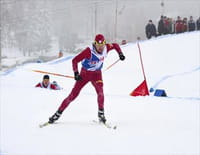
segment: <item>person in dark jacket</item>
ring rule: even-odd
[[[197,30],[200,30],[200,17],[199,17],[196,22]]]
[[[153,36],[157,37],[156,36],[156,28],[152,21],[153,20],[149,20],[149,23],[146,25],[145,30],[147,38],[149,39]]]
[[[188,31],[188,27],[187,18],[186,17],[184,18],[183,19],[182,32],[187,32]]]
[[[161,17],[158,24],[158,35],[163,35],[164,33],[164,17],[162,15]]]
[[[195,21],[194,21],[192,16],[190,16],[190,18],[188,22],[188,31],[195,31]]]

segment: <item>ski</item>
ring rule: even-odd
[[[45,122],[45,123],[39,125],[40,128],[42,128],[49,125],[50,123],[49,122]]]
[[[106,128],[113,129],[115,130],[117,127],[118,126],[114,125],[113,126],[107,123],[103,123],[95,120],[92,121],[95,123],[97,123],[106,127]],[[39,125],[40,128],[46,127],[47,126],[51,124],[52,123],[46,122],[44,123]],[[53,122],[53,124],[54,124],[54,123]]]
[[[92,121],[95,123],[97,123],[106,127],[107,128],[116,130],[117,128],[116,124],[115,126],[114,124],[113,126],[107,123],[100,122],[95,120]]]

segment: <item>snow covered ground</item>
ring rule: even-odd
[[[67,108],[57,123],[43,128],[39,128],[39,124],[45,122],[55,112],[62,101],[70,92],[74,84],[74,79],[61,77],[50,75],[51,81],[57,81],[64,89],[56,91],[38,88],[33,87],[42,79],[43,74],[38,73],[31,71],[35,69],[69,75],[73,75],[71,64],[71,57],[66,57],[45,63],[31,63],[16,68],[8,72],[2,73],[0,77],[0,100],[1,104],[0,131],[0,155],[55,155],[59,154],[70,155],[91,155],[95,154],[102,155],[171,155],[200,155],[200,44],[200,31],[197,32],[187,33],[176,35],[170,35],[146,41],[140,43],[145,71],[149,88],[160,89],[164,89],[169,97],[155,97],[153,91],[150,96],[140,97],[133,97],[129,95],[143,80],[142,72],[137,45],[136,43],[131,43],[121,47],[126,57],[125,61],[120,61],[108,70],[105,69],[119,58],[115,51],[110,52],[105,62],[103,72],[105,100],[105,114],[108,121],[113,125],[118,125],[116,130],[105,128],[104,126],[93,123],[92,120],[97,119],[97,107],[95,90],[90,83],[84,87],[77,99]]]

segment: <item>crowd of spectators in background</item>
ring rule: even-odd
[[[171,18],[165,16],[161,16],[160,21],[159,19],[157,30],[155,24],[150,19],[149,21],[145,28],[146,37],[149,39],[154,36],[154,37],[167,34],[179,33],[188,32],[186,31],[191,31],[200,30],[200,16],[196,21],[193,18],[193,16],[190,16],[189,21],[186,17],[182,19],[181,18],[179,15],[176,20],[174,20]]]

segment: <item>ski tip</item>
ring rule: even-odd
[[[117,126],[114,126],[113,129],[116,130],[117,128]]]
[[[38,125],[40,126],[38,127],[42,128],[50,124],[48,123],[50,122],[46,122],[46,123]]]

